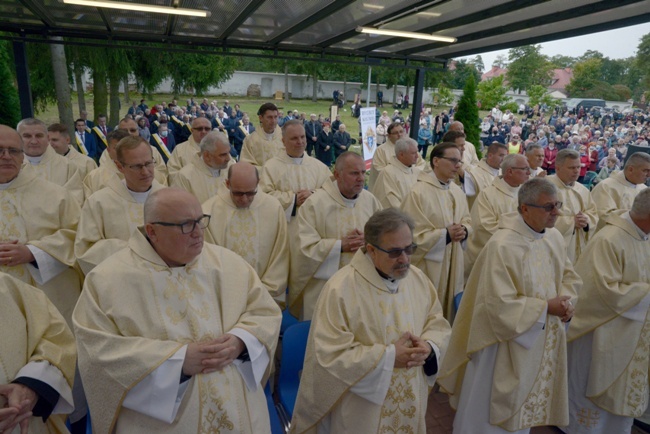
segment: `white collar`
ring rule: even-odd
[[[42,160],[44,156],[44,154],[35,157],[33,156],[29,156],[26,154],[25,153],[25,158],[28,160],[31,165],[39,165]]]

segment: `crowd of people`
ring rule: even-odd
[[[47,125],[35,118],[24,119],[14,128],[0,125],[0,313],[0,323],[17,331],[0,342],[0,432],[64,432],[67,416],[73,433],[85,432],[89,410],[95,433],[271,432],[264,389],[277,364],[292,353],[276,354],[283,313],[312,323],[290,432],[335,433],[426,432],[427,397],[436,382],[456,409],[454,434],[524,432],[535,426],[555,425],[569,434],[630,432],[634,417],[643,419],[648,403],[650,352],[650,275],[647,268],[650,255],[650,154],[645,152],[649,121],[647,112],[605,123],[584,113],[520,119],[510,113],[489,112],[482,160],[453,113],[422,111],[417,141],[406,136],[411,121],[385,111],[378,116],[378,143],[368,174],[363,156],[349,150],[353,140],[342,123],[294,112],[286,116],[270,101],[258,107],[256,127],[238,105],[203,102],[135,104],[114,128],[99,114],[94,125],[83,112],[71,132],[62,124]],[[603,162],[608,172],[592,190],[579,183],[586,167]],[[547,150],[554,150],[552,168],[547,163]]]

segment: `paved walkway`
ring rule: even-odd
[[[449,405],[447,395],[440,392],[435,392],[430,395],[429,400],[426,418],[427,428],[427,434],[451,434],[454,414],[454,410]],[[531,434],[562,434],[562,431],[554,427],[536,427],[531,430]],[[643,431],[633,427],[631,434],[647,434]]]

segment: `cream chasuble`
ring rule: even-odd
[[[401,209],[415,220],[414,242],[419,246],[411,258],[412,263],[424,271],[436,288],[446,318],[453,319],[453,297],[463,291],[464,277],[463,279],[464,266],[462,246],[460,242],[453,242],[446,244],[447,227],[453,223],[465,225],[470,238],[472,233],[471,221],[465,195],[461,189],[452,182],[443,185],[432,173],[421,172],[418,176],[418,180],[402,203]]]
[[[623,171],[620,171],[613,174],[608,178],[598,183],[591,192],[591,196],[596,206],[598,212],[599,220],[597,229],[599,230],[604,227],[608,216],[619,210],[629,211],[631,209],[634,199],[638,193],[647,187],[643,184],[636,185],[628,182]]]
[[[93,430],[100,433],[202,433],[230,433],[253,434],[270,432],[267,406],[262,385],[266,383],[270,368],[253,391],[248,388],[234,363],[215,373],[194,375],[190,380],[173,423],[166,423],[122,406],[127,393],[186,344],[214,339],[236,328],[243,329],[259,340],[272,360],[279,332],[281,313],[252,268],[237,255],[221,247],[205,243],[202,253],[190,263],[182,267],[168,268],[140,230],[135,230],[128,247],[113,255],[98,266],[86,277],[84,290],[74,313],[74,322],[79,354],[79,366],[92,416]]]
[[[407,167],[394,156],[393,156],[386,167],[379,174],[371,192],[380,202],[383,208],[387,208],[391,207],[399,209],[402,201],[409,192],[416,181],[421,169],[417,167]]]
[[[69,150],[65,157],[76,167],[79,174],[79,178],[82,182],[84,180],[88,173],[97,168],[97,165],[93,159],[82,154],[76,150],[73,146],[69,145]]]
[[[0,384],[7,384],[19,377],[31,377],[46,383],[60,394],[59,401],[45,424],[40,417],[31,417],[29,421],[29,434],[69,434],[65,424],[66,414],[73,410],[71,388],[74,376],[76,353],[74,338],[62,316],[42,292],[4,273],[0,273],[0,324],[5,332],[0,343]],[[17,434],[21,432],[18,426],[11,432]],[[4,395],[0,400],[3,405],[6,401]]]
[[[296,191],[304,189],[315,190],[320,188],[330,178],[331,173],[327,166],[326,166],[318,160],[309,156],[305,153],[300,163],[296,162],[293,158],[284,153],[267,161],[261,172],[259,187],[262,191],[278,199],[288,216],[290,216],[295,203]]]
[[[23,167],[30,166],[41,178],[63,187],[77,200],[80,206],[83,204],[84,200],[82,181],[78,172],[76,165],[70,162],[67,158],[57,154],[51,146],[47,146],[46,150],[37,164],[31,164],[30,160],[32,157],[25,156]]]
[[[200,148],[199,144],[195,142],[191,134],[188,140],[175,146],[172,152],[172,154],[167,163],[167,169],[168,167],[170,182],[172,177],[185,166],[188,165],[195,155],[200,154]]]
[[[462,157],[463,165],[464,170],[470,170],[471,166],[475,166],[479,164],[479,161],[476,149],[474,145],[471,142],[465,141],[465,145]]]
[[[631,220],[625,211],[623,216],[612,214],[608,217],[606,225],[588,244],[576,265],[576,270],[585,282],[568,333],[571,368],[569,379],[572,398],[570,413],[572,433],[592,432],[603,433],[624,432],[613,427],[608,419],[617,419],[621,416],[627,417],[628,429],[632,422],[631,418],[641,416],[648,405],[648,377],[650,350],[650,321],[648,317],[648,307],[650,303],[650,240]],[[586,346],[591,347],[591,352],[576,351]],[[574,377],[582,377],[582,381],[574,381]]]
[[[143,216],[144,202],[138,202],[126,187],[125,183],[116,177],[112,177],[107,187],[90,196],[82,209],[76,236],[74,248],[77,260],[83,272],[87,274],[100,263],[111,255],[126,247],[129,239],[134,230],[144,222]],[[155,179],[149,192],[150,193],[163,188]]]
[[[441,361],[446,351],[450,333],[449,325],[443,316],[436,290],[424,274],[413,266],[405,278],[398,281],[398,290],[392,293],[377,272],[372,262],[363,251],[358,250],[349,265],[340,270],[324,285],[312,322],[307,346],[306,357],[291,427],[291,433],[322,433],[320,426],[326,418],[329,422],[331,433],[369,434],[374,433],[401,433],[426,434],[425,416],[428,396],[430,390],[428,380],[422,368],[400,369],[390,366],[382,368],[393,372],[383,403],[376,404],[356,394],[353,387],[376,369],[390,346],[406,331],[432,342],[439,348]]]
[[[173,175],[171,173],[169,178],[170,186],[183,189],[193,194],[202,203],[215,196],[218,190],[225,182],[227,178],[228,168],[220,170],[218,176],[213,171],[204,161],[199,154],[195,154],[187,165]],[[232,159],[228,162],[228,167],[236,162]]]
[[[469,176],[471,178],[474,190],[470,196],[466,190],[468,204],[468,208],[471,210],[475,201],[477,198],[479,193],[492,185],[499,172],[499,169],[495,169],[489,166],[485,160],[481,160],[476,166],[470,166],[466,169],[465,176]]]
[[[107,186],[113,175],[116,175],[122,181],[124,177],[115,164],[105,149],[99,160],[100,167],[94,170],[87,175],[83,182],[84,191],[87,197]],[[167,173],[167,169],[157,149],[152,147],[153,158],[156,162],[156,166],[154,170],[154,176],[156,181],[165,186],[168,186]],[[162,167],[160,163],[162,160]]]
[[[448,352],[443,362],[438,381],[444,391],[449,394],[452,407],[458,408],[454,433],[479,433],[523,430],[533,426],[552,425],[565,426],[568,422],[568,410],[565,326],[557,316],[547,315],[547,301],[560,295],[569,295],[575,303],[581,282],[567,257],[560,233],[552,227],[538,234],[526,224],[519,214],[501,218],[500,228],[490,239],[481,253],[469,278],[453,327]],[[486,373],[492,376],[492,381],[481,375],[469,375],[473,372]],[[474,394],[483,397],[477,403]],[[489,429],[494,425],[501,427],[493,431]]]
[[[276,127],[271,139],[269,140],[266,134],[262,128],[257,129],[244,139],[240,157],[240,161],[244,162],[248,162],[256,166],[259,170],[271,159],[276,156],[284,155],[286,153],[282,139],[282,131],[280,127]]]
[[[311,319],[321,290],[329,278],[342,267],[348,264],[354,255],[350,252],[341,252],[341,239],[355,228],[363,233],[365,223],[375,212],[382,209],[378,200],[369,191],[363,190],[354,201],[344,200],[334,179],[328,179],[321,190],[317,190],[312,196],[308,198],[298,212],[298,234],[295,246],[291,253],[291,260],[288,305],[293,315],[303,320]]]
[[[36,247],[58,261],[57,266],[61,268],[51,274],[47,281],[42,281],[47,270],[38,270],[30,264],[12,266],[0,265],[0,271],[32,285],[44,291],[66,320],[69,322],[81,288],[80,274],[73,267],[75,263],[73,247],[80,211],[78,202],[62,187],[40,178],[29,166],[24,168],[6,189],[0,189],[0,240],[18,240],[18,242]]]
[[[547,179],[555,184],[558,190],[558,200],[564,203],[560,210],[555,226],[560,232],[564,238],[568,256],[572,263],[576,262],[590,237],[596,230],[598,222],[598,215],[596,206],[591,197],[589,190],[581,184],[576,181],[571,187],[565,184],[555,175],[547,176]],[[589,231],[575,228],[575,217],[580,211],[589,218]]]
[[[289,254],[287,224],[284,211],[278,201],[271,196],[259,191],[248,208],[237,208],[231,198],[229,190],[224,185],[216,195],[203,204],[203,212],[213,216],[205,233],[206,241],[228,248],[238,254],[254,268],[269,293],[274,297],[283,295],[286,291],[289,272]]]
[[[373,155],[371,168],[369,172],[368,185],[369,190],[373,189],[379,174],[390,162],[391,158],[395,157],[395,144],[388,140],[386,142],[378,147]],[[415,166],[421,170],[427,172],[431,172],[431,167],[418,153],[418,159]]]
[[[474,231],[468,239],[467,248],[464,253],[464,257],[465,281],[468,278],[472,268],[482,249],[493,234],[498,230],[500,218],[504,215],[509,213],[516,212],[518,204],[518,198],[517,198],[519,187],[512,187],[504,181],[502,177],[498,177],[494,180],[493,184],[480,192],[471,210],[471,220]]]

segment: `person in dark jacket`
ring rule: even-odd
[[[346,125],[341,123],[339,126],[339,130],[335,133],[333,138],[334,146],[334,161],[341,154],[347,151],[351,144],[351,139],[350,134],[346,132]]]
[[[324,164],[329,167],[331,166],[333,158],[334,134],[332,133],[331,128],[329,123],[325,122],[319,134],[317,146],[315,147],[316,157],[319,160]]]

